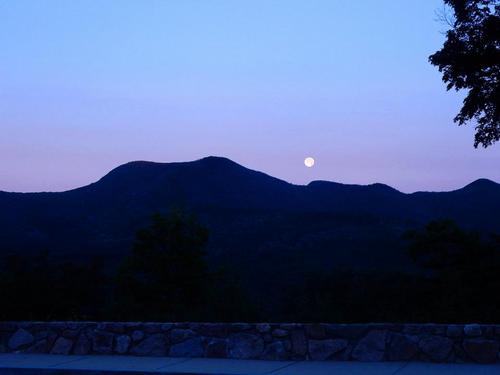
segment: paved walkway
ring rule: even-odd
[[[111,372],[137,375],[154,374],[189,374],[204,375],[208,374],[227,375],[253,375],[262,374],[285,375],[401,375],[462,375],[466,374],[477,375],[500,375],[500,365],[449,364],[403,363],[386,362],[381,363],[339,362],[306,362],[217,359],[202,359],[149,357],[113,356],[70,356],[26,354],[0,354],[0,375],[63,375],[103,375]]]

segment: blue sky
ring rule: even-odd
[[[455,189],[481,176],[500,181],[500,145],[485,149],[473,149],[473,126],[458,127],[451,121],[461,105],[462,94],[446,92],[438,71],[428,63],[427,57],[443,45],[445,26],[436,21],[435,11],[442,8],[441,0],[409,1],[287,0],[217,1],[172,0],[116,1],[35,1],[17,0],[0,2],[0,191],[60,191],[93,182],[115,166],[131,160],[186,161],[209,155],[226,156],[244,165],[298,184],[320,179],[351,183],[385,182],[403,191]],[[306,169],[302,162],[307,155],[316,158],[315,168]]]

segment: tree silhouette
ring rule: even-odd
[[[448,22],[453,26],[446,34],[447,38],[442,48],[428,58],[443,74],[442,80],[447,84],[447,89],[464,90],[468,91],[461,110],[454,119],[460,126],[472,120],[477,121],[474,147],[481,145],[486,148],[500,139],[500,0],[444,0],[446,4],[450,6],[454,13],[454,19]]]
[[[167,217],[157,214],[153,216],[151,226],[137,232],[132,254],[124,260],[118,272],[116,284],[117,311],[126,318],[157,319],[196,319],[206,301],[209,273],[204,257],[204,250],[208,237],[208,231],[192,217],[178,211],[174,211]]]

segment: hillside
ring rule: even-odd
[[[268,268],[270,273],[285,272],[291,268],[312,269],[329,267],[350,268],[382,268],[404,269],[410,265],[399,238],[404,231],[436,218],[452,218],[463,226],[487,232],[500,230],[500,185],[488,180],[478,180],[458,190],[438,193],[424,192],[405,194],[385,185],[375,184],[365,186],[316,181],[304,186],[295,185],[246,168],[225,158],[209,157],[192,162],[176,163],[131,162],[117,167],[98,181],[87,186],[61,193],[14,193],[0,192],[0,250],[2,254],[30,252],[47,249],[61,258],[84,260],[99,255],[112,264],[128,253],[135,231],[146,224],[152,212],[167,212],[172,207],[180,207],[195,213],[210,230],[209,259],[214,263],[244,269],[249,263]]]

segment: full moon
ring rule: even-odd
[[[305,166],[309,168],[314,166],[315,162],[314,158],[310,157],[307,157],[304,161]]]

